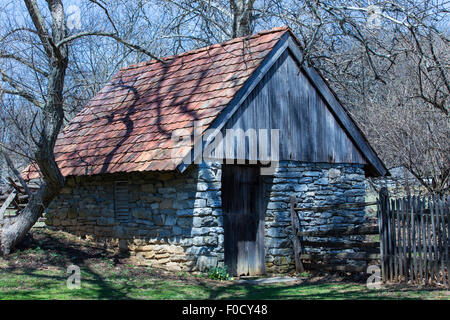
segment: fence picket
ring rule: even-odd
[[[390,218],[390,202],[388,198],[386,200],[386,205],[385,224],[386,246],[387,268],[387,279],[392,280],[393,275],[392,272],[392,248],[390,227],[391,223]]]
[[[384,222],[383,205],[384,197],[380,195],[379,201],[377,201],[377,208],[378,224],[379,228],[380,250],[380,260],[381,266],[382,280],[385,281],[386,279],[386,273],[385,266],[386,262],[385,247],[385,241]]]
[[[438,260],[437,264],[438,274],[438,281],[441,283],[445,284],[445,273],[444,275],[445,270],[442,263],[443,261],[443,248],[444,250],[442,235],[442,226],[443,226],[441,218],[441,213],[442,203],[440,199],[438,199],[436,207],[436,224],[438,241],[437,246],[438,244]]]
[[[397,281],[399,272],[398,271],[398,244],[397,239],[398,241],[397,233],[398,227],[397,229],[397,224],[398,220],[396,216],[398,212],[396,204],[396,200],[392,199],[392,221],[393,231],[392,233],[393,239],[394,267],[394,281]]]
[[[408,252],[407,248],[409,244],[408,239],[407,225],[409,221],[408,217],[407,216],[407,205],[406,198],[402,198],[401,200],[402,204],[402,217],[403,225],[402,223],[403,243],[403,252],[402,254],[403,258],[404,272],[405,278],[403,279],[407,282],[409,279],[409,265]]]
[[[433,236],[432,225],[431,206],[429,206],[428,209],[429,214],[427,216],[427,227],[428,247],[428,265],[429,279],[429,283],[432,284],[434,283],[433,279],[434,275],[434,268],[433,261],[434,263],[433,246]]]
[[[448,256],[449,235],[450,227],[450,207],[449,209],[450,203],[450,196],[448,196],[446,200],[446,203],[444,209],[444,217],[447,221],[445,225],[445,233],[444,237],[445,241],[445,246],[446,250],[444,250],[445,254],[445,263],[447,267],[447,288],[449,288],[450,286],[450,264]]]
[[[401,233],[400,220],[400,210],[401,212],[399,199],[395,199],[394,201],[395,205],[395,216],[394,214],[395,220],[396,230],[394,231],[396,235],[396,243],[395,247],[396,261],[396,281],[400,281],[402,274],[402,270],[401,249],[401,236],[400,231]]]
[[[416,228],[415,217],[414,212],[416,207],[415,204],[416,198],[415,196],[409,199],[410,204],[409,208],[410,212],[411,228],[411,247],[410,252],[412,249],[412,261],[411,270],[412,268],[411,276],[411,280],[413,281],[417,281],[417,274],[416,245]]]
[[[433,278],[434,274],[433,269],[433,255],[432,251],[433,247],[432,234],[432,222],[431,211],[431,207],[432,206],[428,205],[428,213],[429,212],[431,213],[427,215],[427,228],[428,248],[428,263],[429,283],[433,285]],[[429,204],[430,200],[428,203]]]
[[[408,249],[410,246],[410,242],[409,221],[407,213],[407,207],[408,203],[406,198],[402,198],[404,199],[401,199],[402,203],[403,229],[403,240],[404,238],[403,247],[404,271],[405,271],[405,281],[409,281],[410,279],[410,250]]]
[[[422,229],[424,241],[424,246],[423,250],[424,254],[424,267],[425,281],[425,285],[428,285],[429,277],[429,271],[428,248],[429,244],[427,231],[428,221],[428,217],[425,213],[426,204],[424,199],[423,205],[423,209],[424,209],[422,213],[424,220],[423,229]]]

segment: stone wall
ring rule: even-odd
[[[174,172],[156,173],[142,173],[103,175],[88,177],[73,177],[68,179],[66,186],[46,211],[47,225],[82,236],[89,235],[97,241],[104,241],[114,245],[120,244],[121,248],[129,251],[139,261],[148,261],[154,265],[159,265],[175,270],[192,270],[201,269],[211,265],[223,265],[224,258],[223,239],[223,221],[221,207],[221,194],[220,190],[221,172],[220,166],[215,164],[193,166],[182,174]],[[114,193],[116,181],[128,181],[130,217],[128,222],[118,222],[115,211]]]
[[[176,270],[198,270],[214,265],[224,265],[224,240],[223,219],[221,205],[221,164],[203,164],[190,167],[183,175],[175,172],[157,173],[140,173],[70,178],[59,196],[52,202],[47,211],[47,224],[75,234],[95,236],[95,240],[109,241],[129,251],[139,261],[145,261]],[[311,164],[292,161],[281,161],[274,176],[264,176],[265,200],[265,233],[266,267],[267,273],[285,273],[294,270],[294,262],[291,238],[292,232],[289,208],[290,195],[296,194],[303,207],[310,207],[342,203],[364,202],[364,172],[361,165],[319,164]],[[357,225],[365,221],[364,209],[336,210],[321,213],[309,212],[298,213],[302,230],[322,230],[345,226]],[[130,221],[123,223],[118,221],[115,216],[114,191],[115,181],[127,181],[129,190]]]
[[[312,164],[293,161],[281,161],[274,177],[265,177],[266,191],[266,196],[268,200],[265,225],[266,269],[267,273],[286,273],[294,270],[295,266],[291,239],[292,235],[291,219],[289,208],[291,195],[295,193],[300,201],[300,206],[305,208],[335,204],[365,202],[365,196],[364,170],[362,165],[338,164]],[[350,210],[333,210],[321,213],[305,211],[299,212],[299,219],[302,231],[319,230],[326,230],[346,226],[354,226],[365,222],[365,209],[352,209]],[[334,238],[304,238],[308,240],[328,241],[338,240]],[[324,252],[326,249],[320,249],[315,252]]]

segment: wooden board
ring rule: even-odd
[[[17,194],[16,190],[15,192],[14,190],[8,197],[3,204],[0,209],[0,223],[3,220],[4,214],[12,201],[13,201]]]
[[[114,197],[115,211],[115,215],[117,220],[123,223],[129,222],[130,218],[129,205],[129,189],[128,182],[117,181],[116,183],[115,181]]]
[[[265,265],[264,242],[264,233],[263,186],[260,175],[260,166],[255,166],[222,165],[222,198],[224,221],[224,235],[225,263],[231,273],[237,276],[248,275],[252,276],[264,274]]]
[[[343,129],[328,108],[325,102],[298,66],[289,51],[285,51],[267,74],[223,128],[222,133],[225,137],[228,129],[241,129],[245,132],[249,129],[267,129],[270,135],[270,129],[279,129],[279,160],[293,160],[313,162],[342,163],[355,163],[366,164],[366,161]],[[248,153],[248,147],[244,159],[253,160],[260,160],[259,155],[255,157]],[[240,158],[236,149],[232,158]],[[269,137],[268,142],[272,142]]]

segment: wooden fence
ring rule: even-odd
[[[23,187],[11,179],[9,179],[9,183],[8,187],[0,191],[0,226],[2,223],[4,218],[11,217],[18,215],[23,208],[25,208],[28,202],[28,196]],[[29,184],[28,187],[30,192],[35,192],[40,186],[33,184]],[[36,224],[36,226],[42,226],[43,218],[39,219],[40,224]]]
[[[397,199],[389,199],[385,190],[380,193],[378,204],[378,211],[382,277],[384,281],[403,282],[408,281],[419,284],[441,284],[449,287],[449,231],[450,197],[443,198],[431,197],[426,198],[408,197]]]
[[[293,243],[296,271],[301,273],[305,270],[335,271],[350,272],[366,272],[369,264],[378,264],[380,257],[380,244],[378,240],[350,240],[348,236],[355,235],[378,235],[379,231],[377,220],[369,221],[365,224],[353,227],[339,228],[335,228],[325,231],[301,231],[300,224],[298,217],[297,212],[302,211],[308,211],[321,212],[338,209],[348,209],[376,205],[378,202],[342,204],[318,207],[299,208],[296,196],[292,196],[290,208],[291,214],[291,221],[294,231],[297,236],[293,236]],[[328,249],[357,249],[358,252],[350,253],[323,253],[311,254],[305,252],[315,248]],[[317,241],[307,240],[318,238],[322,240]],[[332,242],[325,238],[335,238]],[[335,239],[342,237],[340,240]]]

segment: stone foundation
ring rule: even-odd
[[[216,163],[191,166],[183,175],[177,172],[116,174],[69,178],[66,186],[48,208],[46,215],[48,225],[82,236],[87,235],[93,236],[94,240],[107,242],[129,253],[140,263],[146,263],[175,270],[193,271],[224,264],[224,236],[221,200],[221,165]],[[364,202],[364,173],[362,165],[334,164],[312,164],[293,161],[281,161],[275,175],[263,177],[265,192],[265,245],[267,273],[286,273],[294,270],[291,221],[289,207],[290,196],[295,193],[304,207],[310,207],[344,203]],[[322,213],[300,212],[299,217],[302,230],[324,230],[361,224],[365,221],[364,209],[349,210],[334,210]],[[128,188],[129,219],[124,222],[115,209],[115,185],[118,180]]]
[[[290,195],[295,194],[300,202],[300,207],[313,207],[345,203],[365,202],[364,170],[362,165],[338,164],[312,164],[293,161],[281,161],[274,177],[265,177],[267,205],[265,225],[266,273],[285,273],[295,270],[295,264],[291,239],[293,235],[290,213]],[[306,211],[298,212],[301,231],[326,230],[347,226],[354,226],[365,222],[365,209],[333,210],[326,212],[313,212]],[[303,240],[326,241],[339,240],[335,238],[307,238]],[[351,252],[355,250],[332,250],[333,253],[342,252]],[[316,253],[325,252],[324,248],[315,250]],[[361,241],[362,237],[352,237]],[[304,253],[309,253],[307,247]]]
[[[68,179],[67,185],[49,207],[46,214],[46,224],[80,236],[91,235],[97,241],[105,241],[112,244],[120,243],[123,250],[127,250],[136,258],[156,265],[168,267],[175,270],[195,270],[207,268],[211,265],[223,265],[224,258],[223,239],[223,221],[221,207],[221,194],[220,190],[221,170],[219,165],[207,164],[192,167],[182,174],[176,172],[119,174],[87,177],[72,177]],[[125,222],[118,219],[114,199],[116,181],[127,182],[128,192],[129,220]]]

